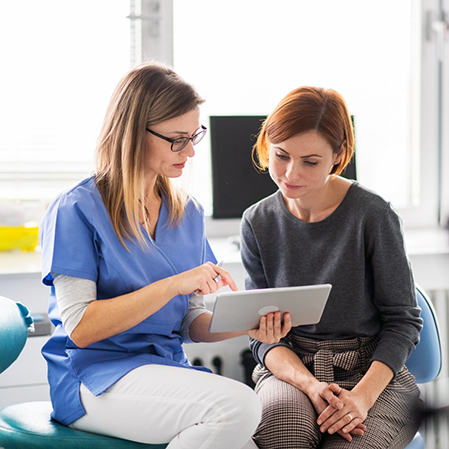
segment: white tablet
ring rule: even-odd
[[[332,287],[329,283],[319,285],[260,289],[232,292],[225,292],[218,294],[215,302],[213,314],[210,325],[210,332],[216,332],[239,331],[258,328],[260,317],[270,312],[281,311],[281,313],[290,312],[293,326],[315,324],[319,322]]]

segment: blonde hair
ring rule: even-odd
[[[335,90],[316,87],[309,87],[305,86],[293,90],[284,97],[264,122],[253,150],[253,161],[260,170],[266,170],[269,165],[268,157],[270,144],[278,144],[298,134],[313,130],[317,131],[325,138],[332,148],[334,153],[339,152],[344,141],[346,142],[344,154],[340,162],[332,167],[331,174],[341,174],[353,157],[355,142],[352,121],[344,98]]]
[[[101,194],[114,230],[121,242],[126,248],[125,239],[136,237],[141,244],[145,242],[138,218],[140,212],[147,224],[147,217],[144,204],[144,161],[146,149],[145,137],[147,127],[180,116],[197,108],[204,102],[192,85],[188,84],[168,66],[155,62],[148,62],[139,65],[126,74],[119,83],[110,100],[96,148],[96,184]],[[156,188],[167,196],[169,205],[169,225],[176,225],[181,221],[186,204],[190,200],[189,196],[174,185],[169,178],[158,174]]]

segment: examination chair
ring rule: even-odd
[[[439,375],[442,363],[442,356],[441,345],[436,314],[432,304],[430,300],[421,288],[417,286],[417,298],[418,304],[422,310],[421,315],[423,322],[423,328],[420,335],[420,341],[410,356],[406,363],[407,369],[415,376],[417,384],[431,382]],[[405,449],[425,449],[425,442],[422,433],[418,432],[413,439]]]
[[[109,437],[72,429],[59,424],[50,418],[52,407],[50,402],[31,402],[8,406],[0,410],[0,449],[122,449],[164,449],[169,444],[143,444]],[[29,327],[32,326],[33,321],[26,307],[9,299],[0,296],[0,374],[4,371],[16,360],[26,343]]]

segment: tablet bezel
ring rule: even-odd
[[[235,331],[244,331],[250,329],[254,329],[258,327],[260,317],[259,312],[261,308],[272,306],[277,307],[282,313],[290,312],[293,326],[316,324],[320,321],[332,287],[330,283],[313,285],[246,290],[234,292],[223,292],[218,294],[214,305],[213,314],[210,324],[209,331],[213,333]]]

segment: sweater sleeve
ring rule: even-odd
[[[263,265],[259,252],[256,238],[249,219],[244,215],[241,224],[241,253],[242,261],[245,271],[245,286],[246,290],[268,288]],[[275,347],[279,346],[290,347],[290,345],[285,339],[281,339],[278,343],[271,344],[263,343],[257,340],[250,339],[250,348],[257,363],[264,365],[264,360],[267,353]]]
[[[397,213],[390,204],[386,204],[386,209],[384,215],[373,218],[367,226],[365,238],[367,250],[367,262],[370,266],[373,278],[372,283],[374,290],[374,302],[380,313],[382,324],[379,336],[380,341],[371,359],[379,361],[389,366],[396,375],[405,363],[411,352],[419,341],[419,334],[422,327],[422,320],[420,316],[420,309],[417,304],[415,286],[411,267],[406,253],[401,220]]]

